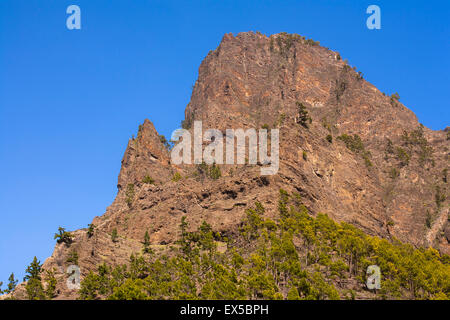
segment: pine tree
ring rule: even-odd
[[[31,264],[27,267],[26,271],[27,275],[24,277],[24,281],[32,279],[38,279],[39,281],[41,280],[41,276],[40,276],[42,269],[42,265],[41,265],[39,260],[37,260],[36,256],[35,256]]]
[[[150,247],[150,237],[148,231],[148,230],[145,232],[143,246],[144,244],[144,253],[152,253],[152,249]]]
[[[57,282],[55,275],[55,269],[51,269],[53,270],[47,270],[46,269],[45,274],[46,272],[44,281],[45,280],[47,285],[45,291],[45,293],[48,299],[52,299],[55,295],[56,288]]]
[[[111,239],[113,242],[117,242],[118,237],[118,233],[116,228],[115,228],[112,230]]]
[[[96,226],[93,224],[89,224],[88,227],[87,234],[90,239],[93,236],[94,232]]]
[[[67,260],[66,258],[66,262],[74,265],[78,265],[78,253],[74,250],[72,250],[68,255]]]
[[[93,300],[97,298],[97,295],[99,287],[99,277],[96,275],[91,271],[89,273],[81,283],[81,287],[79,291],[81,301],[82,300]]]
[[[187,230],[188,226],[188,223],[185,216],[183,216],[181,220],[181,222],[179,226],[181,233],[181,239],[177,242],[181,245],[181,249],[183,253],[187,255],[190,254],[191,250],[191,247],[189,239],[188,240],[189,234]]]
[[[143,287],[143,281],[140,279],[135,280],[127,279],[125,283],[118,287],[114,289],[114,293],[107,299],[112,300],[144,300],[148,299],[148,295],[144,292]]]
[[[311,124],[312,120],[306,108],[302,103],[298,102],[296,102],[296,104],[298,108],[298,114],[295,121],[306,128],[310,127],[307,125],[310,124]]]
[[[57,243],[59,244],[61,243],[65,243],[68,245],[70,245],[72,243],[72,239],[73,237],[71,233],[66,231],[65,232],[65,228],[59,227],[58,230],[59,233],[55,233],[54,238],[55,239],[57,239]]]
[[[24,277],[24,281],[28,279],[26,286],[26,290],[28,297],[28,299],[33,300],[43,300],[46,298],[43,286],[41,282],[41,278],[42,266],[35,256],[32,262],[27,268],[26,271],[27,275]]]
[[[5,293],[9,293],[13,292],[16,287],[18,280],[14,278],[14,273],[11,273],[10,277],[8,279],[9,282],[6,291],[5,289]]]
[[[35,278],[31,278],[27,283],[26,288],[27,295],[29,300],[43,300],[47,299],[45,294],[44,289],[40,280]]]
[[[287,298],[287,300],[300,300],[300,297],[298,291],[296,287],[292,286],[288,293]]]

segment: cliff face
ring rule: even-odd
[[[325,212],[335,219],[347,221],[360,226],[368,233],[386,237],[393,236],[416,245],[442,245],[441,249],[448,252],[447,241],[439,235],[447,223],[448,209],[444,203],[436,204],[436,191],[448,195],[443,171],[448,165],[449,150],[446,132],[421,128],[414,114],[394,98],[387,97],[364,79],[341,59],[339,54],[292,35],[280,34],[268,38],[263,35],[251,33],[242,33],[237,36],[225,35],[219,47],[208,55],[200,67],[199,74],[186,114],[188,123],[195,119],[202,119],[204,127],[219,128],[261,127],[266,124],[279,128],[281,133],[280,150],[281,163],[279,174],[271,179],[292,191],[297,190],[302,194],[313,212]],[[361,151],[349,150],[337,137],[344,134],[351,135],[357,134],[361,138],[370,162],[367,166]],[[294,120],[298,112],[297,101],[306,106],[313,120],[308,129],[296,124]],[[325,139],[328,134],[334,138],[332,144]],[[302,159],[303,151],[307,151],[307,161]]]
[[[433,246],[445,253],[450,253],[450,233],[448,205],[449,191],[446,175],[449,161],[449,131],[433,131],[419,125],[415,115],[394,97],[388,97],[366,81],[336,53],[295,35],[279,34],[270,37],[250,32],[224,36],[218,48],[207,55],[199,69],[199,76],[185,113],[185,127],[190,128],[194,120],[203,120],[203,129],[254,128],[268,127],[280,129],[280,168],[275,176],[260,176],[259,165],[221,166],[221,177],[216,180],[199,175],[196,166],[176,166],[170,163],[170,157],[152,123],[146,120],[140,128],[136,139],[131,139],[125,152],[119,177],[117,197],[105,214],[92,220],[97,228],[90,239],[84,230],[75,231],[72,245],[58,244],[52,256],[45,261],[44,268],[57,268],[59,299],[76,297],[76,292],[67,290],[65,283],[66,260],[70,251],[77,250],[82,277],[102,263],[125,263],[132,252],[140,252],[144,235],[147,230],[156,253],[163,252],[179,238],[178,226],[183,215],[194,229],[204,220],[224,234],[235,233],[246,208],[259,201],[266,207],[266,215],[275,217],[279,188],[298,193],[312,214],[325,213],[337,221],[350,222],[368,234],[389,238],[395,237],[418,246]],[[298,123],[299,104],[305,106],[312,120],[304,126]],[[110,233],[117,228],[119,240],[112,243]],[[181,179],[172,179],[176,173]]]

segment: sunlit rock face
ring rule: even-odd
[[[264,205],[266,216],[276,218],[279,188],[300,194],[303,202],[314,216],[321,211],[337,221],[349,222],[369,234],[390,239],[394,237],[417,246],[432,246],[449,254],[450,227],[448,221],[449,177],[444,177],[449,163],[449,130],[433,131],[420,125],[415,115],[395,98],[385,95],[368,82],[337,53],[296,35],[278,34],[268,37],[258,33],[247,32],[236,35],[226,34],[217,49],[210,52],[201,64],[198,77],[185,113],[184,127],[191,131],[194,120],[202,120],[203,129],[276,128],[280,130],[280,167],[277,175],[261,176],[259,165],[222,165],[220,178],[212,179],[198,173],[196,165],[172,165],[170,155],[151,122],[147,119],[140,127],[136,137],[130,140],[124,155],[118,181],[118,193],[116,199],[103,215],[95,218],[96,232],[89,238],[84,230],[75,231],[72,246],[57,245],[52,256],[45,261],[44,268],[55,268],[61,280],[58,284],[58,299],[75,298],[77,292],[68,290],[64,284],[67,257],[71,249],[77,249],[82,277],[103,262],[114,264],[125,263],[132,252],[140,252],[145,232],[149,232],[151,242],[163,252],[180,237],[178,225],[184,215],[194,230],[205,220],[215,229],[225,234],[235,233],[246,209],[258,201]],[[308,113],[312,122],[298,123],[300,104]],[[117,229],[119,240],[113,243],[109,237],[113,229]]]

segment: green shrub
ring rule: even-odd
[[[278,118],[276,122],[274,123],[274,127],[280,127],[282,125],[286,118],[286,114],[285,113],[281,113]]]
[[[419,157],[419,164],[422,166],[426,161],[430,161],[430,159],[433,164],[432,153],[433,155],[433,150],[424,135],[423,130],[423,125],[420,125],[417,129],[410,132],[404,131],[401,138],[403,145],[411,151],[415,150]]]
[[[398,93],[396,92],[397,93],[393,93],[391,96],[391,101],[399,101],[400,99],[400,97]]]
[[[297,101],[296,104],[298,108],[298,114],[296,118],[296,122],[306,128],[307,128],[310,126],[308,125],[312,123],[312,118],[310,117],[308,112],[305,106],[301,103]]]
[[[205,162],[201,162],[203,163],[197,165],[197,174],[202,175],[200,176],[205,176],[211,179],[215,180],[220,178],[221,176],[221,171],[219,166],[218,166],[214,163],[210,166],[208,166]]]
[[[182,120],[181,124],[181,128],[187,130],[189,130],[191,128],[192,124],[192,120],[190,118],[188,119]]]
[[[386,152],[388,154],[394,154],[394,147],[392,142],[389,138],[387,139]]]
[[[112,231],[111,235],[111,239],[113,242],[117,242],[118,240],[118,232],[116,228],[115,227]]]
[[[144,240],[143,243],[144,247],[143,252],[149,254],[153,253],[153,251],[150,246],[151,245],[150,241],[150,237],[147,229],[144,236]]]
[[[395,151],[397,158],[400,162],[401,166],[407,166],[409,163],[410,159],[410,155],[406,150],[401,147],[397,147],[395,150]]]
[[[336,126],[332,126],[332,124],[330,123],[326,117],[323,117],[321,120],[322,126],[330,132],[331,135],[332,131],[332,129]]]
[[[274,40],[275,38],[279,49],[279,53],[282,55],[287,55],[290,49],[294,44],[294,43],[303,39],[302,37],[297,34],[289,34],[285,32],[281,32],[276,38],[272,36],[270,38],[270,45],[269,47],[270,51],[274,51],[275,47],[274,46]]]
[[[302,153],[303,160],[306,161],[307,161],[307,153],[308,152],[304,151]]]
[[[78,265],[78,253],[74,250],[72,250],[68,255],[67,260],[66,258],[66,262],[71,264]]]
[[[400,176],[400,171],[396,168],[394,167],[390,169],[389,176],[392,180],[394,180]]]
[[[320,44],[320,42],[316,41],[315,41],[312,39],[307,39],[306,41],[305,39],[305,44],[312,46],[319,46]]]
[[[64,243],[68,245],[69,245],[72,243],[73,239],[73,237],[71,233],[65,231],[65,228],[59,227],[58,229],[58,233],[55,233],[54,238],[55,239],[57,240],[57,243]]]
[[[332,143],[333,139],[332,135],[330,134],[326,136],[326,140],[330,143]]]
[[[45,270],[45,276],[44,280],[46,283],[46,287],[44,291],[47,298],[50,299],[54,298],[55,296],[56,290],[57,280],[55,276],[55,269],[51,269],[53,270]]]
[[[373,165],[370,159],[370,153],[368,152],[364,153],[363,152],[362,156],[364,160],[366,167],[370,167],[373,166]]]
[[[176,182],[182,179],[182,177],[180,173],[179,172],[175,172],[172,178],[172,181]]]
[[[357,154],[360,154],[364,160],[367,167],[371,167],[372,165],[371,161],[370,159],[371,155],[370,151],[366,151],[363,143],[360,137],[356,134],[353,135],[353,136],[345,134],[341,134],[343,135],[337,137],[337,139],[343,141],[348,149]]]
[[[347,59],[345,59],[344,62],[345,63],[343,67],[343,71],[348,72],[351,70],[352,70],[352,69],[348,63]],[[337,80],[336,81],[337,83]]]
[[[364,151],[364,145],[360,137],[356,134],[353,135],[353,136],[345,134],[341,134],[343,135],[337,137],[337,139],[342,140],[345,144],[347,148],[356,153],[360,153]]]
[[[78,293],[79,293],[79,299],[84,300],[92,300],[96,299],[100,292],[99,293],[101,287],[100,282],[103,281],[103,286],[108,286],[107,281],[105,278],[99,275],[94,274],[94,272],[90,271],[87,276],[83,279],[81,283],[81,287]],[[115,286],[119,286],[121,284],[119,283],[115,283]],[[112,292],[108,293],[112,295]]]
[[[167,140],[164,135],[159,135],[159,138],[161,142],[164,146],[165,148],[169,150],[171,149],[171,145],[170,144]]]
[[[93,224],[88,224],[88,228],[87,233],[88,237],[91,238],[93,236],[94,232],[96,226]]]
[[[131,206],[133,202],[135,194],[135,191],[134,184],[128,184],[127,187],[125,194],[125,201],[129,207],[130,206]]]
[[[358,80],[362,80],[363,78],[363,74],[360,70],[357,74],[357,78]]]
[[[28,280],[26,285],[25,287],[27,295],[27,299],[30,300],[45,300],[46,296],[41,280],[35,278],[31,278],[33,279]]]
[[[437,206],[438,209],[440,209],[442,204],[446,199],[446,197],[445,192],[441,190],[440,186],[436,186],[435,189],[435,202]]]
[[[221,176],[221,171],[219,167],[217,165],[213,164],[210,169],[209,174],[209,176],[210,178],[215,180],[220,178]]]
[[[347,88],[347,82],[344,80],[340,79],[336,79],[335,83],[335,87],[334,91],[336,99],[339,102],[342,96]],[[347,65],[344,65],[344,71],[346,71],[350,69],[351,68]]]
[[[432,217],[430,213],[430,212],[427,211],[426,220],[426,227],[429,229],[431,229],[432,225]]]
[[[155,182],[155,180],[148,175],[146,175],[142,181],[145,184],[154,184]]]
[[[3,292],[8,294],[13,292],[15,289],[17,285],[18,281],[19,280],[15,279],[14,273],[11,273],[11,274],[8,279],[9,283],[8,281],[7,289]]]

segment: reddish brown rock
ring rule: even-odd
[[[199,76],[185,113],[185,126],[189,127],[195,120],[203,120],[203,129],[260,128],[264,125],[280,129],[280,170],[275,176],[262,177],[258,166],[221,166],[222,177],[214,180],[197,175],[195,166],[174,166],[152,123],[147,119],[140,128],[136,139],[130,140],[122,162],[117,197],[104,215],[95,218],[96,235],[88,239],[84,230],[76,231],[76,238],[70,249],[59,245],[43,267],[57,267],[61,279],[66,277],[63,272],[67,266],[64,260],[69,250],[76,249],[80,256],[80,265],[83,276],[103,261],[115,264],[125,262],[131,253],[140,251],[145,231],[149,231],[152,244],[161,250],[178,239],[180,218],[185,216],[193,229],[205,220],[220,232],[235,233],[246,208],[259,201],[266,207],[266,214],[275,218],[279,189],[299,193],[312,214],[323,212],[336,220],[352,223],[369,234],[389,238],[395,237],[418,246],[434,246],[445,253],[450,253],[449,238],[448,208],[449,188],[442,175],[449,163],[449,142],[447,132],[421,128],[415,115],[398,101],[385,95],[364,79],[334,52],[293,35],[279,34],[268,37],[258,33],[247,32],[236,35],[226,34],[217,49],[209,53],[199,68]],[[363,151],[352,151],[337,137],[343,135],[359,135],[364,147]],[[305,105],[313,121],[307,128],[295,122],[298,112],[297,102]],[[75,295],[61,285],[59,298],[71,298]],[[113,244],[109,235],[116,227],[121,241]],[[182,180],[172,181],[174,172],[181,173]],[[155,183],[143,183],[145,176],[153,178]],[[409,155],[409,159],[402,158],[399,147]],[[443,200],[436,202],[438,188]],[[129,185],[133,185],[133,192],[126,193]],[[332,135],[332,143],[326,140],[327,135]]]

